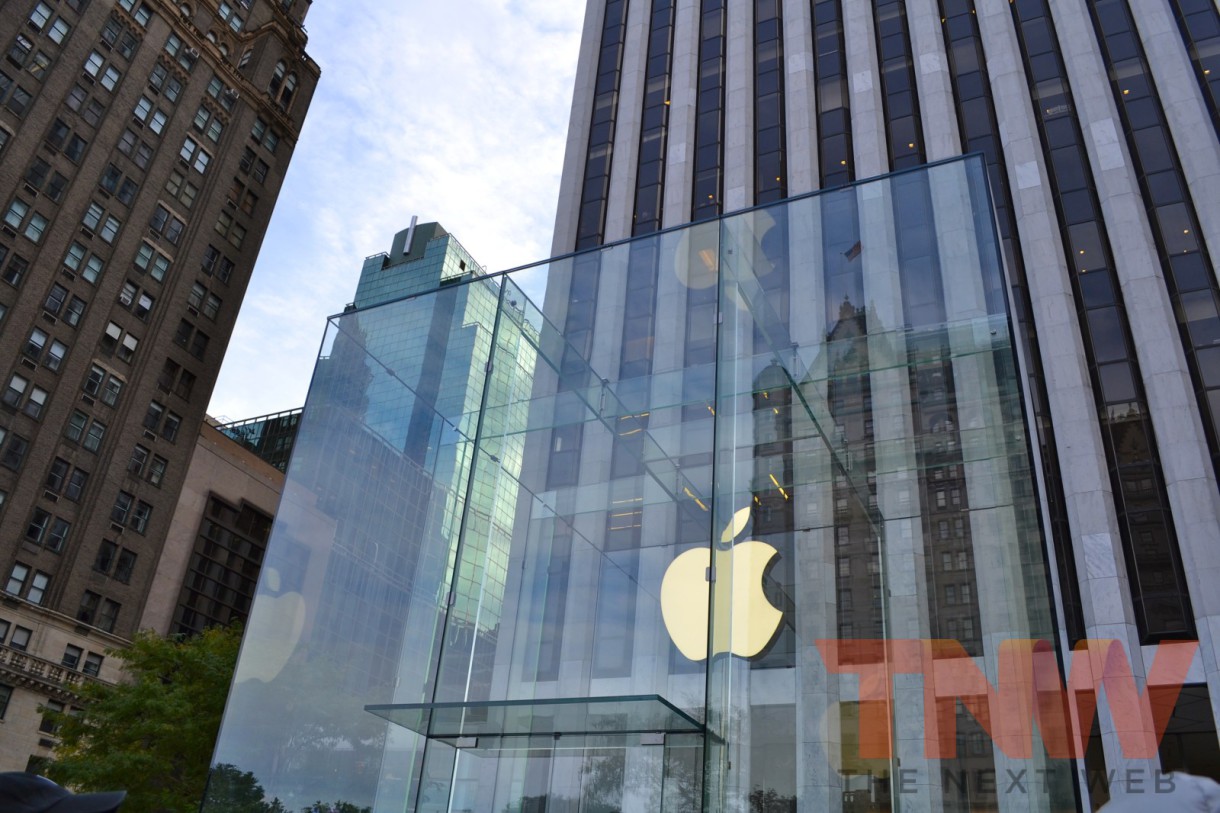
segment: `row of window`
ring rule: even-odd
[[[600,53],[595,83],[589,139],[586,151],[585,173],[577,216],[576,249],[588,248],[599,244],[602,240],[609,185],[617,109],[618,91],[626,32],[627,0],[608,0],[605,7]]]
[[[815,0],[813,11],[813,54],[816,66],[819,155],[821,189],[849,183],[854,177],[854,160],[852,152],[849,95],[847,81],[847,69],[841,0]]]
[[[725,89],[725,67],[727,52],[725,0],[701,0],[699,60],[697,87],[695,145],[693,187],[692,220],[697,221],[721,214],[722,186],[722,154]]]
[[[653,3],[647,57],[633,220],[633,235],[655,232],[661,227],[670,101],[671,66],[676,9],[673,0],[657,0]]]
[[[782,0],[754,0],[754,169],[755,203],[766,203],[787,197],[786,158],[785,148],[786,142],[784,104],[783,15]]]

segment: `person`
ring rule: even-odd
[[[1220,784],[1210,778],[1181,772],[1174,772],[1163,776],[1155,786],[1142,792],[1134,792],[1115,797],[1101,808],[1097,813],[1220,813]]]
[[[117,813],[127,791],[76,794],[43,777],[23,772],[0,773],[0,810],[4,813]]]

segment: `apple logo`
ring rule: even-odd
[[[686,658],[697,662],[708,657],[709,603],[715,631],[713,654],[730,653],[746,659],[756,657],[773,641],[780,627],[784,613],[772,605],[763,591],[763,577],[769,564],[779,552],[771,545],[753,539],[732,544],[749,521],[750,508],[736,511],[713,554],[706,548],[693,549],[677,556],[665,572],[661,588],[661,607],[664,624],[675,645]],[[713,563],[716,579],[709,582],[709,568]]]
[[[275,679],[286,665],[302,634],[306,615],[304,597],[298,592],[290,592],[271,597],[265,593],[259,595],[246,626],[243,641],[251,646],[243,646],[235,683],[251,680],[259,680],[268,683]],[[273,592],[280,590],[280,574],[274,567],[266,571],[265,588]]]

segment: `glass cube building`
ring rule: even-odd
[[[1060,757],[1040,724],[1023,749],[993,736],[1008,698],[967,688],[952,676],[971,670],[995,684],[1007,642],[1032,640],[1053,665],[1062,649],[1022,382],[984,161],[972,155],[661,232],[496,275],[444,280],[438,288],[332,317],[315,371],[215,755],[204,812],[232,811],[254,795],[293,811],[316,802],[378,811],[670,811],[1075,810],[1081,804],[1076,761]],[[523,294],[519,278],[541,272],[564,294],[540,309]],[[1006,772],[1027,771],[1023,794],[1007,789]]]

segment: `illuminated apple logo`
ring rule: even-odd
[[[705,660],[708,655],[709,603],[714,629],[713,654],[729,653],[748,659],[757,656],[771,643],[779,629],[784,614],[772,605],[763,591],[763,577],[767,567],[778,551],[770,545],[754,539],[732,544],[749,521],[750,508],[738,510],[723,533],[714,553],[705,548],[690,550],[676,557],[663,576],[661,591],[662,616],[669,635],[681,653],[692,661]],[[709,582],[709,569],[714,563],[715,580]]]
[[[244,637],[251,645],[243,648],[236,683],[247,680],[259,680],[269,683],[279,675],[291,656],[302,634],[306,615],[304,597],[298,592],[288,592],[277,596],[260,595],[248,621]],[[265,586],[272,592],[280,590],[280,573],[271,567],[266,574]]]

